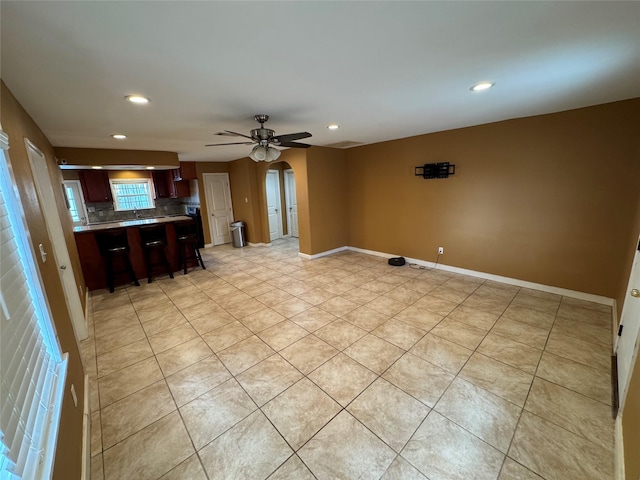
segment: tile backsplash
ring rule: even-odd
[[[120,221],[135,219],[136,217],[133,211],[123,211],[115,212],[113,202],[103,202],[99,203],[86,203],[88,214],[88,222],[91,224],[96,223]],[[150,218],[168,215],[180,215],[186,213],[187,203],[183,200],[192,200],[192,197],[185,199],[155,199],[156,207],[152,209],[142,209],[138,210],[138,218]]]

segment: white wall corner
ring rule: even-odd
[[[612,309],[612,334],[613,338],[612,345],[612,355],[615,355],[617,348],[618,338],[619,340],[618,331],[618,320],[617,305],[617,301],[613,298]]]
[[[310,255],[311,254],[307,254],[300,252],[299,251],[299,256],[302,258],[311,260],[314,259],[319,258],[340,252],[342,251],[349,250],[350,247],[346,246],[342,246],[334,249],[319,253]]]
[[[616,418],[615,422],[614,445],[614,480],[625,480],[624,450],[622,424],[622,411],[620,410]]]
[[[90,480],[91,445],[91,423],[90,400],[90,391],[89,376],[85,373],[84,380],[84,394],[83,417],[83,428],[82,455],[81,480]]]

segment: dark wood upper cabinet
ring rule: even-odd
[[[173,185],[173,180],[169,171],[163,170],[152,171],[153,182],[155,187],[156,198],[175,198],[175,195],[171,195],[176,190],[169,187]]]
[[[191,195],[189,181],[183,178],[183,180],[174,182],[175,190],[175,195],[177,198],[190,197]]]
[[[112,201],[112,194],[109,182],[108,172],[100,170],[80,170],[78,173],[82,188],[84,198],[86,203],[92,203]]]
[[[197,179],[196,166],[195,162],[180,162],[180,173],[183,180],[190,180]]]
[[[176,182],[176,178],[180,178],[180,172],[177,168],[173,170],[160,170],[152,172],[153,178],[153,182],[155,186],[156,198],[175,198],[190,197],[190,189],[187,181],[181,180]]]

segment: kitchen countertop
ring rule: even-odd
[[[110,229],[131,227],[154,224],[165,223],[188,220],[193,218],[185,215],[178,215],[176,216],[169,216],[153,218],[130,220],[115,222],[102,223],[80,226],[74,227],[73,232],[75,233],[92,232]]]

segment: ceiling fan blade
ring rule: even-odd
[[[216,135],[227,136],[239,136],[251,139],[253,138],[249,136],[244,134],[243,134],[227,130],[226,130],[222,132],[217,132]]]
[[[273,138],[274,141],[279,141],[280,143],[293,141],[301,139],[308,138],[313,135],[308,132],[297,132],[299,133],[294,133],[282,135],[275,135]]]
[[[255,142],[234,142],[230,143],[226,143],[212,144],[208,144],[204,146],[215,146],[234,145],[251,145]]]
[[[307,148],[311,147],[311,145],[303,143],[295,142],[280,142],[277,146],[281,147],[302,148]]]

